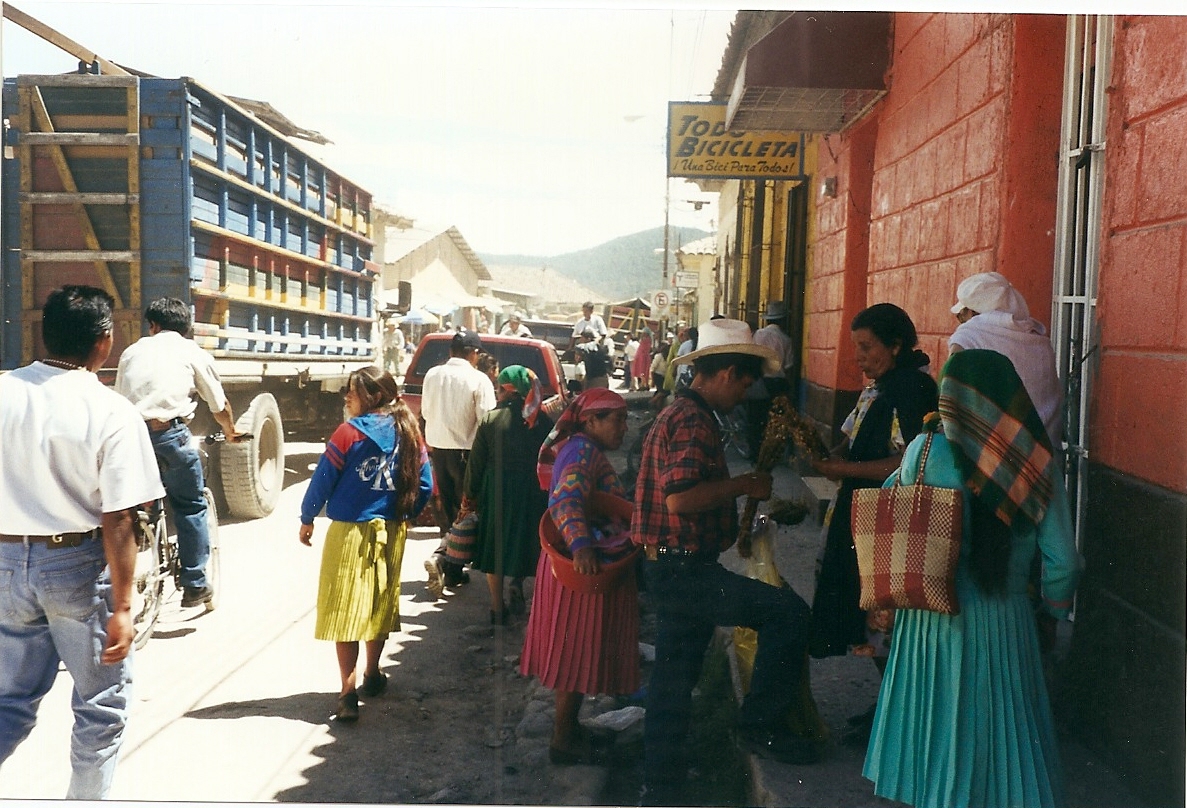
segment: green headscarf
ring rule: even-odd
[[[510,365],[502,370],[497,377],[497,383],[500,388],[514,391],[523,398],[522,417],[529,428],[534,426],[540,407],[542,399],[541,385],[535,373],[530,369],[521,365]]]
[[[942,370],[939,388],[939,413],[945,436],[954,447],[967,487],[1009,526],[1017,515],[1036,525],[1042,520],[1053,494],[1055,461],[1052,446],[1045,427],[1010,360],[997,352],[985,350],[962,350],[952,355]]]

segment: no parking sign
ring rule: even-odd
[[[651,316],[654,318],[667,318],[670,314],[669,310],[672,300],[670,292],[664,290],[660,290],[653,293]]]

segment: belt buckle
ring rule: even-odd
[[[65,534],[55,534],[48,537],[46,541],[47,548],[55,548],[63,546],[66,540]]]

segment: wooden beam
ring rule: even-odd
[[[48,149],[53,163],[65,190],[71,193],[79,192],[61,145],[49,144]],[[38,87],[34,86],[25,90],[29,95],[37,128],[44,132],[54,132],[54,126]],[[124,307],[122,297],[105,259],[93,258],[96,272],[104,289],[112,296],[117,309]],[[100,245],[92,223],[84,205],[77,202],[74,207],[76,217],[82,230],[87,246],[93,251],[99,251]]]
[[[89,249],[91,250],[22,250],[22,257],[30,261],[39,262],[130,262],[138,260],[138,253],[131,251]],[[118,308],[124,308],[121,303]]]
[[[130,76],[129,72],[101,57],[58,31],[16,8],[6,1],[3,5],[3,17],[9,20],[81,60],[88,63],[97,63],[104,74]]]
[[[137,147],[139,143],[139,133],[124,133],[120,134],[77,132],[30,132],[19,134],[19,142],[33,146],[51,145],[64,146],[104,146]]]
[[[139,203],[139,194],[110,193],[29,192],[21,192],[18,197],[18,201],[33,204],[68,204],[101,205],[134,205]]]

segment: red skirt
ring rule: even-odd
[[[519,671],[526,676],[536,676],[549,689],[593,695],[629,695],[639,689],[639,662],[638,641],[639,609],[636,579],[633,573],[622,576],[620,585],[602,594],[579,593],[562,586],[553,575],[551,561],[546,553],[541,553],[537,568],[534,592]]]

